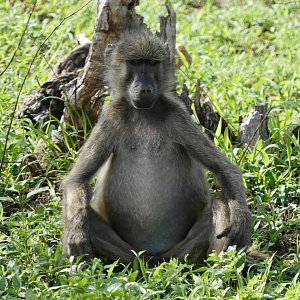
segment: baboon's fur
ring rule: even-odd
[[[86,254],[91,255],[105,255],[128,262],[134,259],[131,249],[136,251],[147,250],[145,257],[153,256],[157,259],[168,259],[175,256],[181,259],[188,253],[191,262],[198,263],[205,257],[209,246],[219,252],[231,245],[237,245],[238,249],[250,244],[250,224],[251,216],[245,200],[245,193],[239,168],[230,162],[191,119],[185,107],[174,91],[174,72],[170,60],[168,47],[158,38],[147,30],[124,32],[118,44],[108,46],[105,59],[107,72],[106,78],[111,91],[111,102],[105,106],[98,122],[81,151],[73,168],[63,182],[64,195],[63,224],[63,251],[66,256]],[[211,198],[203,166],[214,173],[223,192]],[[94,193],[94,210],[90,205],[93,195],[89,182],[99,169],[98,181]],[[147,109],[139,109],[140,102],[146,101]]]

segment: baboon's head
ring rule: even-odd
[[[151,109],[154,105],[157,99],[164,93],[172,92],[175,86],[174,81],[173,68],[170,62],[170,54],[168,46],[163,43],[161,39],[155,36],[148,30],[141,30],[136,29],[126,31],[122,34],[119,42],[115,45],[108,45],[105,54],[105,61],[107,73],[106,79],[114,97],[121,97],[129,101],[131,105],[137,109]]]

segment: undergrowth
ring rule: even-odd
[[[53,132],[59,121],[54,118],[36,127],[27,120],[14,119],[8,142],[4,165],[0,177],[0,299],[300,299],[299,266],[300,199],[299,172],[300,147],[298,138],[290,131],[300,124],[300,39],[300,6],[298,1],[275,5],[268,1],[220,1],[219,5],[206,2],[198,9],[192,8],[189,1],[175,0],[171,3],[177,14],[177,40],[185,46],[192,58],[191,66],[184,60],[182,68],[175,70],[179,91],[182,83],[186,83],[192,97],[195,92],[196,79],[200,79],[203,90],[203,99],[212,101],[215,109],[237,130],[239,116],[247,114],[254,104],[266,102],[271,110],[268,120],[271,138],[266,142],[258,140],[253,149],[248,148],[243,157],[243,147],[231,144],[227,133],[215,132],[215,142],[230,160],[240,164],[247,193],[247,200],[253,214],[252,223],[252,248],[267,254],[264,258],[245,265],[246,254],[235,255],[233,250],[218,257],[213,253],[209,254],[206,265],[198,269],[186,263],[180,263],[175,259],[152,268],[137,255],[135,262],[129,266],[105,258],[95,259],[88,264],[63,258],[61,251],[61,193],[59,189],[60,180],[68,171],[76,158],[79,140],[88,136],[88,121],[85,115],[80,115],[85,125],[82,132],[68,131],[61,123],[60,145],[53,142]],[[2,154],[6,134],[14,103],[27,69],[37,47],[63,18],[83,5],[85,1],[49,1],[38,2],[20,48],[12,64],[0,79],[0,154]],[[46,80],[50,70],[48,63],[52,66],[64,55],[76,46],[75,34],[83,32],[91,38],[95,17],[96,3],[93,2],[63,23],[45,45],[37,59],[22,92],[21,102]],[[0,72],[7,65],[24,29],[33,1],[0,1]],[[142,0],[138,10],[151,28],[157,28],[158,16],[166,11],[161,1]],[[45,169],[41,175],[30,176],[29,167],[35,164],[30,158],[34,151],[38,152]],[[49,149],[46,153],[39,143],[40,139]]]

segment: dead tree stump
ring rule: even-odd
[[[56,118],[81,130],[82,126],[76,112],[84,109],[90,120],[91,124],[95,123],[100,115],[105,98],[110,94],[104,83],[104,54],[107,45],[117,42],[120,35],[125,27],[147,27],[143,22],[143,17],[139,16],[135,11],[135,7],[139,4],[139,0],[98,0],[96,18],[92,40],[90,40],[80,33],[76,37],[80,45],[69,54],[60,59],[58,63],[53,68],[48,80],[44,83],[26,99],[18,113],[18,118],[28,118],[32,120],[33,124],[41,123],[47,120],[50,113],[55,115]],[[160,32],[155,33],[168,45],[170,51],[170,60],[174,61],[176,38],[176,14],[172,9],[170,4],[166,3],[168,13],[168,17],[160,17]],[[48,147],[43,140],[40,140],[37,147],[32,155],[31,160],[35,157],[37,162],[41,169],[44,169],[44,161],[40,153],[46,153]],[[60,135],[59,129],[53,136],[54,143],[58,145],[55,138],[55,134]],[[33,171],[33,177],[37,172]],[[62,145],[58,146],[62,149]]]
[[[82,126],[76,116],[76,110],[84,109],[92,124],[96,122],[101,111],[105,98],[110,94],[104,83],[104,54],[107,45],[116,42],[123,29],[127,26],[146,27],[141,16],[135,13],[135,7],[139,4],[139,0],[98,0],[97,13],[92,41],[81,34],[76,36],[80,46],[76,47],[71,53],[63,57],[55,66],[49,76],[48,81],[44,83],[26,100],[18,113],[19,118],[30,118],[35,124],[47,119],[50,112],[67,124],[71,124],[80,129]],[[240,125],[238,139],[252,147],[260,135],[265,141],[269,136],[269,131],[267,125],[268,119],[264,116],[267,112],[267,104],[257,104],[245,118],[240,118]],[[201,125],[205,127],[207,134],[212,137],[218,126],[221,119],[220,113],[214,111],[211,101],[201,101],[200,81],[198,80],[195,101],[195,111]],[[160,17],[160,32],[156,33],[169,46],[171,59],[174,63],[176,39],[176,15],[169,3],[166,3],[168,17]],[[192,102],[188,95],[187,89],[183,85],[183,91],[180,97],[185,103],[188,110],[192,114]],[[228,126],[230,140],[235,142],[237,138],[224,118],[222,118],[222,134]]]
[[[103,82],[104,76],[104,53],[107,45],[116,42],[123,29],[127,26],[147,27],[143,22],[143,17],[135,13],[135,7],[139,4],[139,0],[98,0],[97,9],[97,14],[95,23],[93,36],[91,41],[81,34],[76,36],[81,45],[76,48],[69,54],[65,56],[57,63],[49,77],[47,82],[43,84],[31,95],[27,98],[18,113],[18,118],[29,118],[35,123],[39,123],[47,119],[50,112],[57,111],[55,116],[68,124],[75,125],[76,128],[81,128],[80,120],[76,117],[76,110],[85,110],[92,124],[96,122],[101,111],[105,98],[110,94]],[[168,13],[168,17],[160,17],[160,32],[156,33],[168,44],[170,50],[171,60],[174,60],[176,39],[176,14],[172,9],[170,4],[166,3]],[[60,97],[65,101],[59,101]]]
[[[268,140],[270,133],[268,127],[268,123],[267,110],[268,106],[267,103],[263,103],[259,104],[256,104],[245,117],[240,117],[239,122],[238,139],[249,146],[252,150],[258,138],[261,137],[264,141]]]
[[[224,133],[226,127],[227,128],[228,126],[229,138],[231,141],[235,141],[236,138],[233,132],[224,118],[221,119],[221,117],[219,113],[214,111],[212,104],[210,101],[204,102],[201,101],[201,89],[200,80],[197,80],[196,92],[195,99],[195,109],[198,119],[200,123],[205,129],[205,131],[210,138],[213,139],[213,137],[212,133],[215,133],[218,127],[220,120],[221,120],[222,124],[221,125],[221,133]]]

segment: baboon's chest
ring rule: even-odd
[[[150,125],[146,124],[145,126],[137,126],[130,130],[126,131],[123,138],[120,142],[118,146],[118,152],[125,152],[129,155],[138,156],[149,156],[149,157],[167,154],[167,152],[171,151],[174,146],[172,141],[169,136],[170,135],[164,126],[154,125]]]

